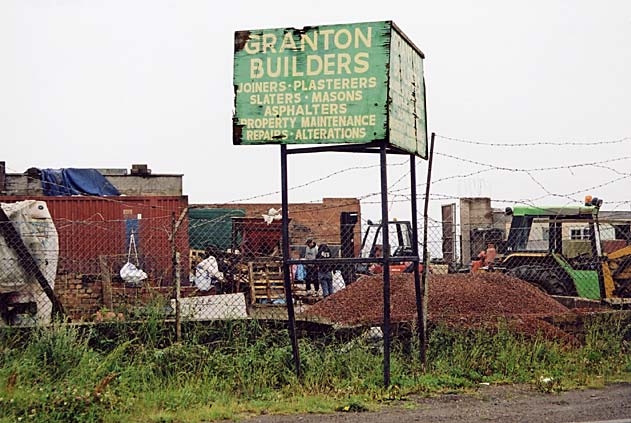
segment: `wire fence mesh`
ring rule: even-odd
[[[56,310],[62,312],[72,321],[134,321],[154,312],[166,320],[197,321],[217,319],[287,319],[287,300],[283,268],[281,222],[274,213],[248,218],[241,209],[191,209],[186,213],[169,213],[149,218],[134,216],[117,220],[53,220],[43,201],[30,201],[1,205],[6,218],[0,223],[2,258],[0,265],[0,310],[3,325],[49,324]],[[429,275],[502,273],[528,282],[550,294],[596,299],[631,296],[630,237],[629,222],[596,221],[591,214],[583,216],[506,216],[499,222],[462,225],[451,220],[431,222],[428,228]],[[290,226],[290,273],[291,299],[298,321],[378,325],[383,322],[383,239],[384,225],[363,220],[351,212],[337,213],[335,224],[314,223],[315,227],[306,227],[297,217]],[[413,281],[415,252],[410,221],[393,221],[388,223],[393,297],[399,295],[400,277]],[[372,280],[344,295],[335,295],[366,279]],[[408,298],[409,316],[415,317],[415,298]],[[397,299],[393,304],[393,313],[401,306]],[[339,299],[322,303],[331,294]],[[407,296],[414,296],[414,291],[405,291]]]

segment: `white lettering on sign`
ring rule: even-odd
[[[339,54],[311,55],[306,56],[306,64],[299,63],[298,57],[282,57],[252,58],[250,61],[250,77],[253,79],[259,79],[265,77],[298,77],[306,75],[312,77],[322,75],[362,74],[369,70],[368,53],[363,52],[352,55],[344,53]]]
[[[274,29],[254,31],[238,31],[235,37],[235,125],[239,127],[235,143],[259,144],[292,141],[298,143],[343,141],[348,142],[365,142],[386,138],[388,58],[389,38],[392,29],[390,22],[374,22],[359,24],[309,27],[302,30],[292,29]]]
[[[250,63],[250,79],[259,79],[265,77],[293,77],[329,75],[340,75],[361,74],[367,72],[369,68],[369,52],[357,52],[353,54],[347,53],[335,53],[320,55],[315,54],[307,55],[304,62],[296,57],[281,57],[251,58]],[[275,33],[250,34],[244,48],[247,53],[251,55],[262,53],[282,53],[287,50],[304,51],[310,50],[316,52],[333,48],[337,50],[347,50],[352,47],[356,49],[363,47],[371,48],[372,40],[372,27],[362,28],[358,27],[351,31],[345,28],[315,31],[310,35],[306,33],[300,33],[297,44],[292,31],[285,32],[279,39]]]
[[[296,45],[293,32],[287,31],[280,40],[274,33],[250,34],[244,48],[247,53],[252,55],[254,54],[271,52],[272,53],[281,53],[288,49],[292,50],[307,51],[307,48],[312,51],[318,51],[321,44],[323,50],[329,50],[332,44],[336,49],[343,50],[349,49],[352,45],[356,50],[362,47],[370,48],[372,40],[372,27],[362,28],[358,27],[352,32],[345,28],[336,30],[330,29],[318,31],[314,31],[310,34],[306,33],[300,33],[299,40],[299,49]]]

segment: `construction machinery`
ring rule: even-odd
[[[388,223],[389,239],[390,243],[390,257],[396,258],[401,257],[411,257],[415,256],[412,241],[412,227],[410,221],[403,221],[393,220]],[[360,258],[373,258],[382,256],[383,246],[383,241],[382,237],[383,225],[380,223],[374,223],[368,219],[365,231],[363,235],[360,253]],[[414,269],[413,265],[411,261],[391,263],[389,267],[391,274],[406,273],[411,273]],[[429,273],[445,274],[448,273],[448,266],[442,259],[431,259],[428,267]],[[358,273],[382,273],[382,268],[380,264],[376,264],[369,266],[361,265],[357,268]],[[419,271],[423,271],[423,265],[419,262]]]
[[[567,207],[530,207],[522,206],[506,209],[506,214],[512,217],[507,237],[500,239],[494,235],[488,245],[497,254],[493,261],[486,257],[486,251],[482,251],[477,261],[471,268],[481,271],[501,271],[534,284],[551,295],[576,296],[592,299],[612,300],[631,297],[631,245],[624,241],[623,247],[607,252],[603,251],[601,239],[601,225],[598,218],[602,200],[588,196],[584,205]]]
[[[414,255],[412,244],[412,229],[409,221],[400,221],[395,220],[388,222],[388,226],[390,245],[390,257],[409,257]],[[383,253],[383,225],[380,223],[374,223],[370,220],[368,220],[361,244],[360,257],[365,258],[370,258],[381,257]],[[413,269],[410,262],[405,262],[401,263],[392,263],[390,266],[390,273],[398,273],[411,272]],[[381,273],[382,269],[380,265],[374,265],[370,266],[365,266],[365,269],[357,269],[361,273]]]

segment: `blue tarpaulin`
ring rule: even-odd
[[[116,196],[121,194],[101,173],[94,169],[64,168],[66,169],[41,169],[42,188],[45,196],[60,196],[83,195],[106,196]]]

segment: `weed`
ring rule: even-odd
[[[613,380],[629,380],[631,376],[629,345],[624,339],[629,330],[620,320],[594,321],[587,326],[584,345],[571,347],[539,337],[526,339],[502,327],[492,332],[480,330],[457,331],[444,327],[433,328],[430,338],[428,368],[423,373],[418,357],[418,345],[393,343],[391,373],[393,388],[382,389],[382,354],[367,341],[360,339],[346,342],[300,339],[303,378],[298,380],[293,371],[292,354],[285,328],[265,328],[253,321],[219,322],[204,326],[192,323],[185,327],[183,343],[172,343],[171,332],[157,312],[148,325],[114,322],[90,331],[62,325],[37,330],[28,336],[20,333],[1,333],[0,379],[0,421],[95,422],[137,421],[176,422],[237,418],[251,414],[362,411],[378,404],[405,399],[411,393],[459,392],[482,383],[526,382],[547,393],[575,386],[598,385]]]

